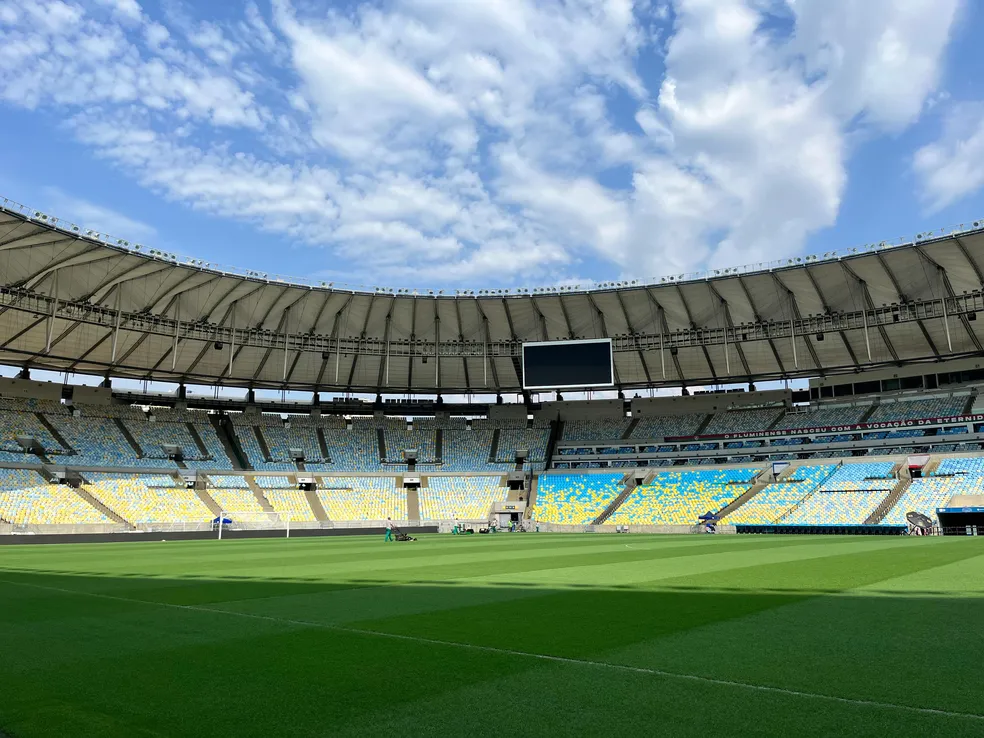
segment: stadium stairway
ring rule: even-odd
[[[189,422],[185,424],[201,455],[201,458],[205,459],[209,458],[209,453],[198,431],[193,423]]]
[[[640,418],[633,418],[630,422],[628,426],[621,436],[621,440],[627,440],[631,438],[634,431],[637,425],[639,424]]]
[[[124,525],[132,529],[136,527],[107,506],[88,492],[84,487],[73,488],[77,495],[88,504],[100,511],[103,515],[116,522]]]
[[[815,488],[808,493],[795,504],[780,515],[773,523],[777,525],[781,524],[810,499],[816,494],[818,488]]]
[[[45,416],[42,412],[36,412],[35,415],[40,423],[41,423],[58,443],[69,453],[76,453],[75,449],[70,445],[57,429]]]
[[[124,437],[133,450],[137,458],[143,458],[145,455],[141,447],[135,438],[131,433],[121,418],[113,418],[114,423],[121,432]]]
[[[31,451],[31,454],[35,456],[39,459],[41,463],[46,464],[51,464],[53,463],[44,451],[44,450],[37,447]]]
[[[729,514],[735,511],[762,491],[774,480],[770,470],[766,469],[761,472],[756,478],[752,486],[744,493],[716,513],[719,518],[724,518]]]
[[[251,426],[265,461],[269,462],[273,461],[268,445],[260,427],[258,426]]]
[[[787,480],[800,467],[800,463],[796,462],[791,462],[788,466],[783,469],[779,474],[775,476],[775,482],[781,482]]]
[[[417,489],[412,488],[408,488],[405,490],[406,494],[406,503],[408,519],[411,521],[420,521],[420,514],[419,493]]]
[[[498,450],[500,439],[500,428],[494,428],[489,452],[488,463],[492,464],[496,462],[498,455]]]
[[[616,511],[637,486],[635,472],[630,472],[625,475],[622,480],[624,487],[617,497],[592,521],[592,525],[601,525]]]
[[[565,423],[561,420],[557,420],[550,423],[551,430],[548,438],[548,442],[545,454],[545,462],[549,465],[555,454],[558,441],[563,438],[564,427]]]
[[[532,475],[530,483],[529,494],[528,493],[527,505],[524,517],[526,519],[530,519],[532,518],[534,506],[536,501],[538,480],[538,475]]]
[[[211,414],[209,418],[235,471],[244,471],[252,468],[239,442],[231,428],[231,424],[227,417]]]
[[[714,414],[709,412],[696,430],[693,435],[698,436],[702,435],[714,416]]]
[[[328,521],[329,519],[318,496],[317,491],[307,490],[305,494],[306,499],[317,521],[322,522]]]
[[[910,477],[900,478],[898,483],[888,496],[883,500],[875,510],[864,522],[865,525],[878,525],[895,506],[912,483]]]
[[[248,476],[245,478],[248,486],[253,493],[255,498],[265,512],[274,513],[275,511],[267,499],[261,487],[256,482],[254,477]]]
[[[878,407],[878,403],[873,403],[862,416],[858,422],[863,423],[867,422],[870,417],[874,414]]]
[[[435,461],[438,465],[443,464],[443,429],[437,428],[435,432]]]
[[[323,429],[319,427],[316,429],[316,433],[320,450],[322,454],[323,463],[331,463],[331,456]]]
[[[809,499],[820,489],[824,481],[834,474],[836,471],[827,475],[824,480],[815,483],[810,492],[806,494],[794,505],[781,514],[774,522],[779,524],[805,503]],[[785,481],[794,475],[799,468],[811,466],[807,464],[792,462],[776,476],[776,481],[781,482]],[[838,469],[842,466],[842,462],[837,464]]]
[[[217,517],[223,512],[221,508],[209,494],[205,489],[196,487],[195,490],[196,494],[203,504],[209,509],[211,513]]]
[[[377,440],[379,459],[380,464],[387,462],[387,452],[385,438],[385,432],[383,428],[377,428]]]

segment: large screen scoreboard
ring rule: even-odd
[[[567,341],[527,343],[523,345],[523,388],[529,390],[541,390],[612,387],[614,383],[614,370],[611,338]]]

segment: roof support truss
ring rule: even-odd
[[[832,310],[826,297],[821,289],[819,284],[808,265],[804,270],[820,300],[826,314],[832,315]],[[836,332],[840,337],[846,350],[852,361],[857,366],[861,365],[860,364],[846,335],[843,330],[837,330]]]
[[[723,311],[728,331],[734,339],[734,323],[729,304],[721,295],[710,280],[707,284],[710,291],[717,299]],[[740,341],[732,340],[743,368],[745,376],[751,381],[751,372]],[[729,351],[729,346],[727,342],[725,344],[725,351]]]
[[[390,357],[389,346],[391,334],[391,323],[393,308],[396,302],[395,298],[391,298],[389,307],[385,318],[384,333],[383,339],[386,346],[386,352],[381,361],[379,367],[377,381],[377,392],[381,393],[389,382],[389,367]]]
[[[503,298],[501,301],[506,317],[511,339],[516,344],[520,343],[514,328],[514,325],[507,300]],[[523,379],[521,369],[521,358],[517,361],[513,361],[516,377],[516,382],[517,386],[522,387],[523,383]],[[545,321],[542,326],[544,338],[546,335]],[[536,307],[534,302],[534,306],[542,321],[543,317]]]
[[[693,319],[691,311],[688,303],[681,287],[677,284],[676,288],[681,300],[681,303],[684,309],[689,326],[696,331],[698,327]],[[702,341],[701,346],[705,359],[707,365],[715,384],[718,383],[718,376],[712,362],[706,345]]]
[[[484,330],[483,358],[484,368],[484,386],[488,386],[487,376],[488,368],[491,364],[494,386],[501,387],[498,376],[496,364],[493,358],[490,363],[489,353],[489,349],[492,344],[490,326],[490,322],[481,305],[481,301],[476,299],[475,304],[482,321]]]
[[[621,291],[616,291],[615,293],[624,318],[625,323],[631,333],[635,333],[638,331],[631,321],[622,296]],[[646,361],[644,352],[640,348],[637,352],[639,359],[648,383],[652,383],[652,379],[648,365]]]
[[[331,297],[332,293],[327,293],[324,298],[320,307],[317,312],[314,320],[307,331],[304,331],[302,335],[308,335],[314,333],[323,315],[325,309]],[[294,357],[284,379],[285,386],[290,382],[303,351],[299,348],[295,352]],[[321,373],[323,373],[326,359],[322,359]],[[353,297],[350,295],[349,300]]]
[[[603,311],[598,306],[591,293],[587,293],[588,300],[592,308],[594,309],[602,327],[602,332],[604,336],[610,335],[607,326],[606,320]],[[613,360],[614,378],[617,387],[621,387],[621,382],[617,365]]]
[[[953,299],[956,295],[947,272],[941,265],[927,255],[920,245],[914,248],[918,254],[931,265],[936,268],[947,297]],[[959,317],[960,322],[970,341],[978,352],[984,352],[982,345],[976,334],[970,325],[966,314],[960,312]],[[948,320],[947,310],[944,310],[944,323]],[[950,331],[947,325],[946,330]]]
[[[461,300],[454,300],[455,311],[458,327],[458,341],[463,345],[465,341],[463,330],[463,324],[461,314]],[[469,374],[467,358],[463,355],[462,358],[462,364],[463,374],[467,391],[470,395],[471,389],[471,384]]]
[[[656,299],[648,287],[644,289],[651,304],[657,311],[657,324],[659,327],[659,349],[661,357],[661,364],[663,379],[666,379],[664,346],[665,336],[670,333],[668,322],[666,318],[665,311],[662,306]],[[677,375],[681,382],[685,381],[681,366],[676,351],[671,348],[670,353]]]
[[[284,335],[284,366],[283,379],[286,380],[286,366],[287,347],[289,335],[289,322],[291,311],[309,297],[314,292],[309,290],[284,308],[277,326],[276,335]],[[271,345],[265,352],[254,373],[252,378],[255,382],[262,372],[271,355],[275,347]],[[286,292],[288,288],[284,288]]]
[[[854,279],[861,288],[864,297],[866,310],[875,310],[875,305],[866,281],[861,279],[845,261],[842,259],[839,263],[844,271]],[[882,339],[892,358],[895,363],[899,362],[898,354],[887,333],[883,325],[878,324],[877,328]]]
[[[570,340],[574,340],[576,336],[571,323],[564,298],[562,294],[558,294],[557,298],[560,306],[562,315],[564,319],[567,330],[567,338]]]
[[[907,295],[902,291],[901,286],[886,260],[881,252],[876,253],[876,258],[891,282],[896,292],[901,303],[906,304],[910,301]],[[923,320],[919,319],[916,322],[928,346],[935,356],[939,357],[940,354],[927,329]]]
[[[376,294],[372,294],[366,312],[362,328],[359,335],[360,348],[366,339],[366,337],[372,311],[376,298]],[[346,392],[351,388],[355,375],[358,359],[364,354],[361,350],[352,357],[348,379],[346,383]]]
[[[763,322],[757,306],[754,301],[750,291],[743,277],[738,276],[737,281],[742,289],[748,303],[752,309],[755,320],[760,323]],[[773,339],[768,336],[767,341],[781,375],[786,375],[786,369],[784,364]],[[740,338],[736,333],[736,344]]]
[[[779,277],[775,272],[771,272],[774,281],[786,295],[789,302],[791,315],[797,319],[801,320],[802,316],[793,292]],[[823,370],[823,366],[819,359],[813,344],[813,336],[808,334],[803,337],[815,368],[822,376]],[[791,338],[795,360],[795,334],[793,334]]]

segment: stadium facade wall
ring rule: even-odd
[[[625,412],[623,400],[610,400],[576,401],[544,402],[541,409],[534,414],[537,419],[555,421],[559,419],[572,420],[625,419]]]
[[[867,368],[860,374],[831,375],[823,377],[810,378],[809,383],[809,388],[834,387],[873,381],[884,381],[929,375],[945,372],[952,373],[984,369],[984,361],[979,357],[950,359],[930,365],[919,363],[905,364],[901,366],[892,366],[888,368]]]
[[[38,399],[60,401],[62,394],[62,385],[51,382],[44,382],[14,378],[0,378],[0,396],[24,399]]]
[[[771,390],[765,391],[695,394],[687,396],[661,397],[646,398],[640,397],[631,399],[630,404],[633,419],[657,415],[683,415],[695,413],[711,413],[724,410],[769,405],[790,404],[792,400],[792,392],[787,390]]]

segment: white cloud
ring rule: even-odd
[[[382,280],[555,283],[599,268],[637,277],[774,258],[800,250],[809,235],[835,222],[845,188],[852,140],[900,132],[943,93],[936,88],[959,0],[674,0],[496,0],[450,3],[439,0],[392,0],[383,5],[359,3],[342,12],[317,3],[274,0],[271,10],[249,1],[238,18],[192,20],[175,9],[153,18],[133,0],[103,0],[85,7],[58,0],[0,0],[0,100],[23,107],[58,109],[77,138],[153,191],[194,208],[328,248],[333,269]],[[949,194],[928,173],[958,170],[958,158],[977,140],[970,134],[950,137],[920,152],[915,165],[927,181],[927,201],[941,204]],[[970,169],[945,179],[973,180]]]
[[[209,66],[189,50],[171,52],[163,56],[145,55],[127,33],[128,27],[142,19],[138,5],[117,0],[100,4],[113,7],[110,17],[87,16],[81,8],[56,0],[19,0],[8,5],[14,20],[0,28],[0,100],[29,108],[51,105],[88,108],[101,103],[117,105],[135,104],[154,111],[167,110],[180,117],[203,120],[218,126],[259,128],[265,112],[239,83],[220,69]],[[165,43],[169,35],[166,28],[154,22],[142,30],[152,51]],[[126,14],[126,26],[116,23],[120,14]]]
[[[112,9],[115,14],[128,21],[139,21],[142,17],[142,11],[139,3],[135,0],[95,0],[98,4],[106,6]]]
[[[938,211],[979,190],[984,186],[984,103],[956,105],[946,116],[940,139],[919,149],[913,159],[913,167],[920,181],[922,198],[930,212]]]
[[[889,129],[898,129],[914,121],[927,97],[936,88],[941,70],[941,52],[946,46],[960,4],[958,0],[863,0],[826,0],[822,2],[789,2],[797,20],[797,34],[792,47],[804,54],[810,74],[822,74],[826,82],[829,107],[839,116],[849,118],[862,113],[870,122]]]
[[[71,220],[105,234],[136,240],[147,241],[157,238],[158,232],[154,226],[132,218],[112,209],[66,193],[58,188],[51,187],[45,190],[44,194],[51,211],[62,218]]]

